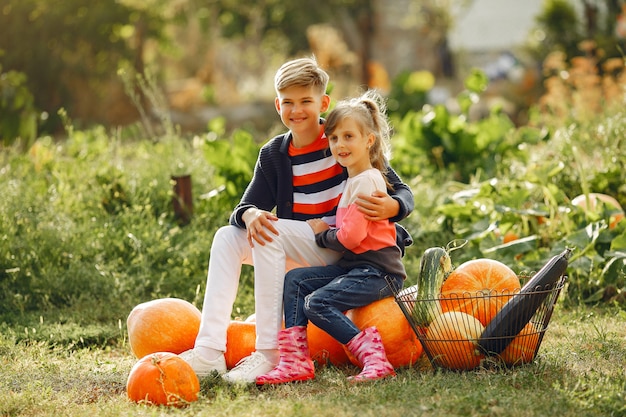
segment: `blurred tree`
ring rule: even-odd
[[[218,0],[211,2],[200,0],[187,0],[177,3],[182,6],[178,10],[179,23],[188,23],[192,20],[200,20],[205,33],[229,39],[241,39],[251,43],[272,42],[285,56],[292,56],[312,49],[310,27],[325,25],[339,30],[351,53],[355,53],[358,57],[360,67],[358,73],[362,83],[366,85],[368,78],[368,65],[373,59],[385,62],[393,77],[404,70],[425,69],[421,67],[395,68],[399,65],[411,60],[419,48],[411,48],[410,56],[396,56],[389,61],[381,49],[391,49],[396,52],[396,46],[422,42],[426,45],[425,49],[432,49],[432,55],[448,61],[434,64],[443,75],[452,76],[453,70],[447,45],[447,33],[452,25],[450,9],[452,3],[462,8],[470,6],[473,0],[407,0],[392,2],[381,0],[320,0],[314,3],[290,2],[279,0]],[[396,36],[405,38],[400,41]],[[323,30],[316,33],[328,33]]]
[[[0,58],[5,69],[19,71],[27,75],[27,85],[34,97],[34,106],[49,116],[42,124],[43,131],[53,131],[59,127],[58,109],[64,107],[77,120],[88,122],[106,122],[104,114],[115,109],[106,109],[107,104],[113,106],[110,96],[120,84],[116,84],[116,73],[121,61],[137,67],[141,71],[141,50],[145,37],[159,38],[163,27],[163,21],[159,16],[158,9],[137,9],[112,0],[94,2],[82,0],[3,0],[0,9],[0,25],[2,32],[0,39],[0,49],[5,54]]]
[[[257,45],[256,52],[262,54],[268,49],[257,47],[263,44],[272,45],[274,50],[288,56],[294,56],[311,50],[307,29],[313,25],[328,24],[339,29],[343,34],[351,49],[360,54],[366,54],[367,48],[363,46],[367,41],[371,29],[372,3],[377,0],[320,0],[316,2],[287,2],[280,0],[220,0],[209,2],[202,0],[187,0],[180,3],[175,12],[175,20],[179,25],[197,21],[203,32],[211,38],[220,37],[232,40],[240,40],[250,45]],[[263,57],[256,57],[257,61],[264,62]]]
[[[620,48],[620,41],[617,36],[616,30],[623,5],[623,0],[578,0],[580,8],[575,7],[575,3],[570,0],[545,0],[542,10],[535,20],[537,24],[532,37],[536,40],[532,44],[530,49],[540,63],[551,52],[557,50],[565,53],[568,58],[603,51],[598,58],[607,58],[624,55]],[[582,40],[593,41],[595,45],[595,50],[581,49]]]
[[[3,72],[1,64],[0,67],[0,145],[10,146],[17,138],[21,138],[21,145],[26,148],[36,137],[37,131],[36,127],[37,113],[33,106],[33,96],[26,86],[26,77],[24,73],[13,71]]]
[[[306,27],[318,23],[339,22],[339,17],[359,20],[370,11],[370,0],[320,0],[316,2],[287,2],[280,0],[262,0],[258,1],[248,0],[222,0],[214,3],[215,10],[219,13],[218,19],[223,37],[256,36],[262,37],[279,35],[288,38],[288,44],[287,55],[292,55],[308,49],[308,40],[306,36]],[[195,0],[196,4],[201,6],[206,5],[205,1]]]

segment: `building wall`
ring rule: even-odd
[[[411,10],[414,0],[396,0],[390,1],[380,0],[374,2],[374,15],[372,20],[373,32],[370,49],[371,59],[382,63],[392,78],[403,70],[427,69],[432,70],[434,64],[431,52],[433,46],[430,41],[418,33],[417,14]]]
[[[453,11],[453,25],[448,34],[448,48],[456,55],[461,55],[463,60],[475,61],[474,58],[491,60],[504,51],[511,51],[525,42],[535,23],[535,17],[541,12],[543,0],[474,0],[470,7]],[[370,58],[383,64],[391,78],[404,70],[429,70],[441,78],[443,70],[441,61],[445,51],[442,41],[444,35],[435,28],[418,20],[420,15],[413,9],[419,5],[415,0],[397,0],[389,1],[379,0],[374,3],[374,14],[372,22],[373,32]]]
[[[455,23],[449,38],[451,48],[455,51],[462,51],[509,50],[524,43],[535,23],[535,17],[541,12],[543,0],[474,0],[471,9],[455,11]]]

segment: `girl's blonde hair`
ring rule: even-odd
[[[370,134],[374,134],[375,140],[369,151],[370,161],[373,167],[379,170],[385,175],[388,170],[388,162],[391,156],[390,138],[392,129],[386,114],[386,104],[383,97],[375,90],[368,90],[359,97],[340,101],[336,105],[331,112],[327,116],[324,128],[326,136],[330,136],[337,126],[344,118],[349,117],[356,121],[359,126],[362,134],[366,136]],[[389,182],[386,186],[390,187]]]

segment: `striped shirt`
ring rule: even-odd
[[[328,150],[328,140],[321,129],[317,139],[311,144],[301,148],[296,148],[291,142],[288,152],[291,160],[293,179],[293,218],[297,220],[305,220],[313,218],[323,218],[330,224],[334,224],[335,209],[341,197],[345,184],[345,176],[342,168],[336,161]]]

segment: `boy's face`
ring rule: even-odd
[[[325,112],[328,108],[330,103],[330,97],[325,94],[320,94],[314,87],[300,86],[293,86],[282,90],[278,94],[275,101],[275,106],[283,123],[292,133],[294,137],[294,144],[297,146],[305,146],[314,141],[317,137],[320,131],[319,118],[321,113]]]

